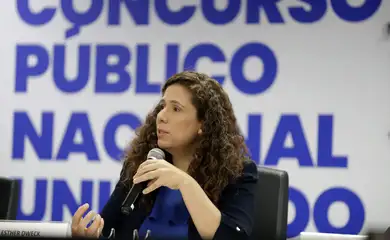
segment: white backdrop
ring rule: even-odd
[[[293,237],[302,231],[360,233],[374,225],[390,226],[390,179],[388,174],[390,151],[388,136],[390,117],[390,42],[385,40],[382,30],[385,23],[389,20],[390,2],[377,0],[366,1],[338,0],[275,1],[237,0],[128,1],[122,4],[119,0],[69,1],[43,0],[0,1],[1,54],[0,109],[0,176],[18,177],[22,184],[22,195],[18,219],[68,221],[78,205],[88,201],[96,211],[102,208],[117,180],[121,165],[117,160],[121,149],[132,139],[134,129],[158,100],[160,86],[169,75],[184,69],[195,69],[219,77],[231,98],[241,127],[246,136],[254,158],[260,164],[287,170],[290,176],[289,236]]]

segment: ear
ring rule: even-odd
[[[199,126],[198,133],[197,131],[198,135],[202,135],[203,131],[202,129],[203,127],[203,121],[199,121],[198,128]]]

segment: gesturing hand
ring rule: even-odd
[[[83,204],[85,205],[80,206],[73,216],[72,221],[71,229],[72,231],[72,237],[83,237],[98,238],[104,226],[104,222],[100,215],[92,211],[88,212],[88,214],[83,219],[82,217],[87,210],[88,210],[89,206],[88,204]],[[91,225],[87,228],[87,225],[92,221],[93,221]]]
[[[181,185],[188,179],[190,178],[190,176],[170,163],[164,160],[147,160],[141,164],[133,178],[133,181],[135,184],[151,180],[148,184],[148,187],[142,193],[147,194],[162,186],[167,187],[171,189],[179,189]]]

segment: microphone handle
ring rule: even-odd
[[[122,201],[121,211],[123,214],[127,215],[131,214],[130,213],[134,208],[134,204],[136,200],[137,200],[139,196],[146,187],[147,185],[147,183],[143,182],[144,183],[133,184],[131,188],[127,194],[123,202]],[[147,158],[150,159],[155,159],[157,158],[151,157]]]
[[[139,196],[146,187],[147,184],[145,183],[139,183],[137,184],[133,184],[131,188],[125,198],[123,202],[122,201],[121,212],[125,214],[125,215],[129,215],[130,213],[134,208],[134,204],[136,200],[137,200]]]

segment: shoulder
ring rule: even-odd
[[[247,191],[251,192],[255,189],[258,179],[258,175],[257,164],[252,160],[248,159],[243,162],[243,168],[241,174],[236,178],[231,180],[230,182],[225,188],[222,192],[222,194],[221,198],[224,199],[230,198],[232,196],[237,196],[237,192],[241,192],[241,190],[246,189],[243,191]]]
[[[240,184],[248,182],[252,182],[256,183],[258,179],[258,169],[257,165],[253,160],[247,159],[243,161],[243,168],[241,173],[240,176],[233,180],[228,186]]]
[[[251,177],[257,179],[258,177],[258,169],[256,163],[252,160],[248,159],[243,162],[243,170],[241,176],[242,177]]]

